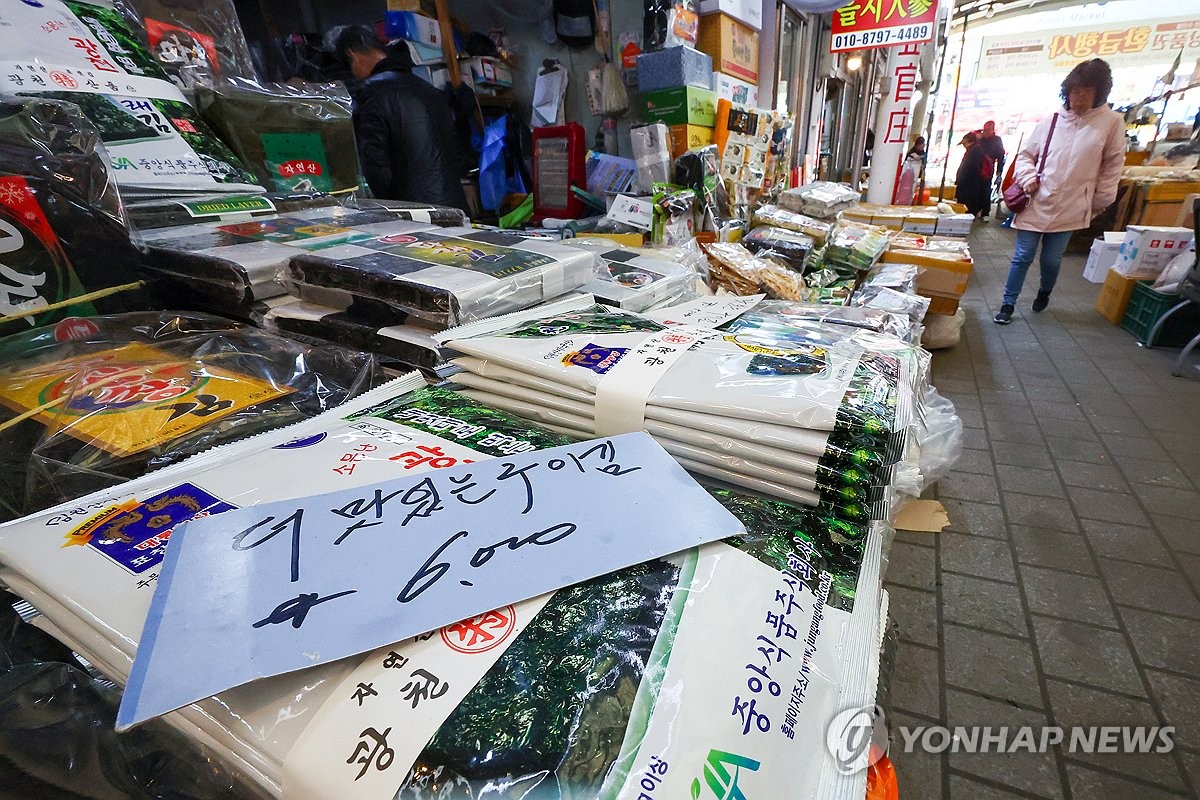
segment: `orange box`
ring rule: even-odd
[[[957,312],[961,298],[957,297],[932,294],[931,293],[919,292],[922,296],[928,297],[931,302],[926,314],[954,315]]]
[[[1134,288],[1140,278],[1131,278],[1121,274],[1114,269],[1110,269],[1100,291],[1096,304],[1096,309],[1102,316],[1113,324],[1118,325],[1122,322]]]
[[[668,127],[671,141],[671,155],[672,159],[678,158],[688,150],[706,146],[713,143],[714,128],[682,124]]]
[[[714,70],[753,84],[758,84],[759,38],[758,32],[723,13],[701,15],[696,49],[711,56]]]

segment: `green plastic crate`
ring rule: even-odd
[[[1160,318],[1183,299],[1180,295],[1162,293],[1151,288],[1152,281],[1140,281],[1135,284],[1121,327],[1134,334],[1140,344],[1145,344],[1151,330]],[[1200,305],[1193,303],[1171,317],[1163,327],[1153,345],[1164,347],[1184,347],[1200,330]]]

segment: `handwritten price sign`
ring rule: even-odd
[[[464,463],[412,477],[307,498],[239,509],[187,524],[174,531],[118,718],[119,730],[245,683],[366,652],[631,565],[739,534],[742,526],[645,433],[634,433],[475,463]]]

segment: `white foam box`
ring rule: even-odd
[[[1104,232],[1104,239],[1098,239],[1093,242],[1083,273],[1083,278],[1091,283],[1104,284],[1108,272],[1116,263],[1124,236],[1124,232]]]
[[[1157,277],[1170,261],[1181,252],[1186,250],[1194,237],[1194,232],[1188,228],[1134,225],[1128,225],[1113,269],[1123,276],[1141,279]]]
[[[940,235],[961,236],[966,236],[970,234],[972,223],[974,220],[974,216],[970,214],[953,214],[951,215],[940,215],[937,220],[937,224],[936,233]]]
[[[701,0],[699,4],[699,13],[703,15],[713,13],[725,13],[757,31],[762,29],[763,0]]]
[[[746,106],[757,109],[759,93],[757,85],[734,77],[721,72],[713,72],[715,92],[718,99],[727,99],[733,104]]]
[[[905,217],[901,229],[902,231],[916,233],[926,235],[931,235],[936,232],[938,217],[934,214],[913,214]]]

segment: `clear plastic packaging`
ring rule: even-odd
[[[1178,293],[1179,285],[1196,263],[1196,256],[1194,248],[1186,253],[1182,253],[1173,258],[1156,279],[1152,287],[1157,291],[1169,294]]]
[[[441,362],[439,349],[433,337],[438,331],[412,320],[396,324],[381,324],[362,314],[357,307],[341,309],[298,301],[277,306],[267,311],[263,317],[263,326],[287,336],[305,339],[310,338],[376,354],[388,367],[404,371],[416,369],[432,373]]]
[[[787,190],[779,194],[779,203],[784,209],[825,219],[835,219],[840,212],[857,204],[861,199],[860,193],[846,185],[824,181],[816,181],[797,188]]]
[[[263,191],[234,155],[207,126],[144,45],[138,33],[122,13],[109,4],[84,0],[68,3],[58,0],[40,0],[29,3],[11,4],[5,10],[5,58],[14,64],[0,72],[0,92],[58,99],[77,104],[98,129],[105,142],[117,180],[127,198],[170,194]]]
[[[800,232],[812,238],[817,246],[823,246],[832,227],[832,223],[820,220],[770,204],[766,204],[754,209],[751,221],[753,225],[772,226]]]
[[[360,185],[360,171],[349,94],[341,83],[260,83],[235,77],[196,87],[196,104],[203,117],[230,147],[263,186],[277,192],[338,192],[357,189]]]
[[[151,54],[181,88],[210,84],[216,79],[237,77],[252,80],[258,77],[233,0],[116,0],[127,16],[144,27]]]
[[[719,242],[704,246],[710,261],[710,274],[713,285],[739,295],[750,295],[764,292],[772,298],[797,301],[806,299],[810,296],[806,291],[805,281],[799,273],[779,264],[757,257],[742,245]]]
[[[889,229],[875,226],[850,223],[843,221],[834,226],[826,243],[824,256],[826,263],[840,264],[859,271],[865,271],[871,269],[889,247],[891,233]]]
[[[567,239],[563,244],[593,253],[597,257],[593,279],[581,287],[581,291],[591,294],[600,303],[638,312],[662,305],[671,305],[694,299],[697,274],[693,268],[685,263],[663,257],[656,251],[643,248],[624,248],[602,238]]]
[[[338,348],[313,348],[215,317],[156,311],[79,319],[67,327],[42,328],[0,339],[0,399],[5,407],[0,438],[0,507],[8,519],[100,489],[229,441],[318,414],[370,387],[377,377],[374,357]],[[33,417],[16,422],[17,415],[36,410]]]
[[[62,308],[0,322],[0,336],[58,322],[73,315],[118,312],[143,306],[148,302],[136,283],[142,276],[140,255],[131,242],[127,218],[108,163],[108,155],[94,126],[72,105],[57,101],[0,95],[0,230],[3,276],[0,280],[0,317],[45,307],[103,289],[124,286],[126,290],[88,302],[69,304]]]
[[[687,151],[676,159],[673,165],[673,184],[692,189],[696,197],[695,212],[695,230],[719,233],[729,219],[731,213],[728,193],[720,174],[720,160],[715,144]]]
[[[695,231],[694,215],[696,204],[696,193],[691,189],[683,189],[669,184],[655,185],[654,204],[653,241],[666,246],[680,246],[693,238]]]
[[[655,764],[704,763],[711,751],[710,730],[728,725],[732,735],[746,733],[739,756],[760,762],[754,779],[772,797],[814,798],[861,793],[860,777],[844,775],[823,746],[824,724],[847,699],[874,692],[880,586],[880,528],[723,488],[711,488],[713,495],[745,524],[745,534],[663,560],[651,561],[554,593],[519,632],[497,642],[496,661],[482,679],[448,687],[447,703],[429,705],[439,724],[435,736],[406,736],[407,711],[382,718],[401,798],[422,799],[449,786],[463,796],[527,797],[543,793],[576,798],[637,791],[643,779],[675,796],[688,794],[693,771],[655,769]],[[223,499],[242,507],[333,486],[365,485],[409,472],[395,457],[420,448],[438,448],[452,459],[503,456],[517,445],[538,450],[567,440],[454,394],[402,379],[365,395],[337,412],[218,450],[81,502],[86,508],[141,507],[165,492]],[[321,707],[351,698],[355,681],[389,668],[368,657],[358,658],[250,684],[163,718],[195,740],[207,738],[223,762],[257,765],[249,775],[259,788],[279,798],[285,779],[302,791],[314,770],[345,787],[337,796],[358,798],[352,752],[360,731],[332,728]],[[57,631],[86,642],[98,656],[115,648],[128,664],[151,601],[138,580],[93,543],[63,549],[44,529],[53,522],[68,531],[82,519],[66,506],[0,529],[0,579],[20,585]],[[338,452],[370,444],[352,471],[331,477],[325,470]],[[423,641],[393,644],[398,659],[429,650]],[[182,516],[223,510],[207,498]],[[319,747],[292,751],[304,739]],[[713,636],[729,646],[713,652]],[[455,625],[439,632],[450,643]],[[874,652],[858,643],[876,638]]]
[[[798,272],[803,272],[806,260],[814,248],[814,240],[806,234],[780,227],[763,225],[754,228],[738,242],[756,256],[775,261]]]
[[[394,222],[368,227],[371,237],[292,256],[288,264],[288,275],[295,283],[342,290],[421,315],[440,327],[503,314],[533,306],[582,287],[593,276],[595,257],[592,253],[547,240],[527,238],[508,233],[467,228],[434,228],[414,223]]]

